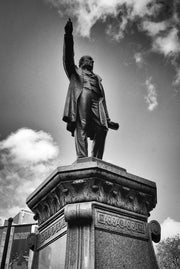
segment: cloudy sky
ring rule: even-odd
[[[25,199],[46,177],[56,166],[71,164],[76,158],[73,138],[66,130],[62,118],[63,108],[68,85],[68,80],[64,72],[62,64],[62,57],[64,26],[70,16],[74,24],[75,58],[76,63],[82,55],[90,54],[94,59],[95,65],[94,72],[102,77],[105,90],[109,113],[112,120],[120,123],[120,129],[116,132],[110,130],[107,139],[104,160],[125,168],[129,172],[157,182],[158,202],[156,209],[151,213],[151,219],[156,219],[166,227],[172,223],[180,230],[180,200],[179,196],[180,188],[180,47],[180,4],[178,0],[82,0],[0,0],[0,120],[1,124],[0,135],[0,216],[7,217],[15,215],[19,209],[25,207]]]

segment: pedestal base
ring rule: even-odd
[[[35,252],[35,256],[33,264],[33,269],[49,268],[56,269],[66,268],[67,269],[116,269],[120,268],[133,269],[154,269],[158,268],[152,244],[152,238],[157,242],[160,238],[160,225],[155,220],[148,224],[147,221],[150,211],[156,206],[156,186],[154,182],[144,179],[128,173],[124,169],[94,158],[86,158],[77,162],[72,165],[59,168],[30,195],[27,200],[27,204],[34,213],[39,223],[39,231],[32,246]]]

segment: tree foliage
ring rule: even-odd
[[[157,258],[159,266],[160,269],[180,269],[180,235],[177,235],[177,236],[163,240],[157,245]]]

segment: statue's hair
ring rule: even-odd
[[[79,67],[81,67],[83,63],[85,58],[91,58],[93,61],[93,58],[92,57],[88,55],[85,55],[81,57],[79,61]]]

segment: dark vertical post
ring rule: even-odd
[[[8,221],[7,231],[5,241],[3,253],[2,258],[1,264],[1,268],[0,269],[5,269],[5,265],[7,253],[9,240],[11,230],[12,222],[13,222],[13,218],[9,218]]]

